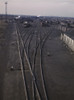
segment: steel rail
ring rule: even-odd
[[[40,51],[40,64],[41,76],[42,81],[43,85],[44,94],[45,96],[45,100],[49,100],[48,99],[45,86],[43,74],[42,65],[42,56],[41,43],[41,33],[40,36],[40,41],[39,45]]]
[[[25,49],[24,50],[24,54],[28,63],[30,72],[32,76],[33,81],[35,86],[38,98],[38,100],[42,100],[41,99],[37,86],[35,81],[35,77],[32,71],[30,63]],[[19,31],[17,28],[18,32],[18,35],[20,38],[23,48],[24,48],[24,44]]]
[[[22,74],[24,86],[25,95],[25,99],[28,100],[28,97],[26,84],[23,71],[24,69],[23,68],[21,56],[20,50],[19,39],[16,26],[15,24],[16,33],[17,37],[17,41],[19,54],[20,61]]]

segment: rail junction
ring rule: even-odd
[[[12,43],[10,39],[10,41],[9,45],[10,49],[10,59],[11,59],[7,66],[7,74],[5,74],[6,79],[5,77],[4,81],[7,85],[7,80],[11,80],[10,83],[13,84],[11,83],[15,84],[10,86],[5,87],[7,86],[4,84],[5,89],[3,91],[5,90],[6,91],[8,87],[9,89],[9,93],[3,92],[6,98],[6,94],[9,95],[13,95],[13,92],[16,90],[21,92],[17,93],[10,97],[5,100],[9,100],[13,100],[13,96],[14,97],[14,100],[16,100],[15,97],[16,97],[18,96],[18,100],[70,100],[74,100],[74,53],[61,39],[62,28],[60,28],[60,26],[59,22],[56,24],[52,24],[47,21],[43,21],[42,23],[42,20],[37,18],[27,24],[26,22],[24,23],[23,24],[20,20],[16,20],[13,22],[9,22],[9,26],[8,31],[10,28],[10,30],[8,34],[11,32],[12,35],[6,39],[10,38],[12,39]],[[17,83],[16,82],[12,82],[11,78],[11,77],[17,79]],[[11,90],[14,86],[15,88],[12,92]],[[18,52],[18,56],[14,55]],[[9,74],[12,73],[13,75],[13,77]],[[22,94],[23,95],[26,95],[22,97],[22,99],[21,98]],[[18,88],[16,89],[17,86],[16,85],[18,84]],[[11,30],[10,27],[10,25],[11,26]],[[15,63],[15,64],[12,63],[16,62]],[[17,75],[15,74],[16,72],[17,74]],[[4,97],[4,100],[6,99]],[[14,50],[13,48],[14,46]],[[22,77],[22,79],[20,78]],[[12,99],[10,98],[12,97]],[[15,77],[16,76],[18,77]],[[21,82],[20,80],[21,79]]]
[[[37,21],[33,22],[34,26],[33,27],[25,28],[24,29],[24,25],[18,22],[16,25],[17,32],[19,41],[19,49],[21,57],[23,74],[24,76],[25,84],[26,96],[28,100],[52,100],[57,99],[58,96],[59,100],[63,100],[62,99],[63,92],[68,93],[67,92],[71,91],[69,90],[67,91],[68,88],[64,91],[63,91],[64,89],[66,84],[72,84],[70,83],[66,83],[66,80],[63,78],[67,78],[72,76],[67,76],[65,75],[69,74],[68,70],[64,70],[63,68],[68,67],[66,68],[70,67],[70,70],[73,64],[74,64],[71,58],[69,57],[74,57],[73,53],[72,52],[64,43],[60,40],[61,32],[58,27],[56,24],[56,26],[54,25],[52,26],[42,27],[39,20],[35,20]],[[63,98],[64,99],[68,99],[65,94]],[[67,60],[70,61],[72,62],[68,64]],[[58,87],[58,84],[60,89],[56,88]],[[27,65],[25,65],[25,63],[26,61]],[[57,70],[55,69],[56,67],[57,65]],[[63,90],[60,90],[62,87]],[[63,83],[65,80],[65,84]],[[55,77],[52,79],[50,78]],[[62,82],[62,83],[59,82],[63,81]],[[70,54],[72,53],[72,55]],[[51,79],[51,83],[50,81]],[[66,71],[68,72],[65,72]],[[48,74],[49,73],[51,74]],[[51,75],[52,74],[54,75]]]

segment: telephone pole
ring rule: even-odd
[[[5,19],[7,23],[7,4],[9,3],[5,2]]]

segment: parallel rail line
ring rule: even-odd
[[[38,47],[39,49],[40,54],[39,52],[40,56],[40,59],[39,57],[40,61],[40,72],[42,83],[42,85],[45,97],[45,100],[48,100],[47,94],[45,86],[44,75],[43,76],[44,72],[43,74],[42,61],[42,50],[45,43],[48,38],[52,33],[52,28],[49,34],[49,32],[46,33],[46,31],[41,38],[41,35],[39,31],[39,37],[36,31],[36,33],[31,33],[33,32],[28,33],[28,36],[26,32],[24,36],[27,37],[25,41],[25,43],[23,40],[19,30],[20,30],[18,26],[17,27],[17,32],[18,38],[19,40],[17,41],[21,42],[23,48],[24,56],[25,56],[28,63],[29,68],[33,81],[32,80],[33,84],[32,86],[33,86],[32,90],[33,88],[33,99],[35,100],[35,95],[34,97],[35,93],[35,89],[38,97],[38,100],[42,100],[38,86],[36,82],[35,72],[34,74],[34,72],[36,59]],[[36,45],[34,50],[33,57],[33,62],[31,65],[30,56],[30,44],[35,34],[36,36],[36,41],[35,45]],[[26,93],[27,97],[26,95],[27,99],[25,100],[30,100],[28,98],[27,87],[26,89]],[[22,71],[24,79],[25,81],[25,77],[24,72],[25,71]],[[28,40],[27,51],[25,46],[26,44]],[[23,70],[24,70],[24,65],[22,69]],[[22,63],[22,58],[21,61]]]
[[[30,65],[31,66],[28,57],[27,57],[27,54],[26,52],[25,49],[24,49],[24,54],[26,58],[28,63],[29,69],[33,79],[34,85],[35,85],[36,91],[38,96],[38,100],[41,100],[41,98],[36,84],[36,85],[35,78]],[[20,38],[23,48],[24,48],[24,44],[23,41],[19,32],[19,29],[17,33],[18,33],[18,37],[20,37]],[[28,98],[28,94],[27,94],[27,98]],[[26,92],[28,91],[26,90]],[[22,69],[22,70],[24,70]],[[24,72],[24,71],[23,71]],[[25,76],[24,76],[25,77]],[[25,78],[24,78],[25,79]],[[27,99],[26,100],[27,100]]]

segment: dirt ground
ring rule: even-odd
[[[20,68],[20,61],[18,51],[17,39],[15,26],[14,23],[9,23],[7,24],[3,22],[0,22],[0,100],[23,100],[24,97],[25,99],[24,92],[24,87],[23,83],[22,74]],[[11,67],[12,65],[14,68],[14,69],[12,72]]]
[[[7,41],[5,33],[7,26],[7,24],[1,21],[0,22],[0,100],[2,100],[2,90],[3,80],[4,74],[6,70],[7,63],[8,59],[8,54],[7,56],[8,52],[8,44],[5,42]]]

